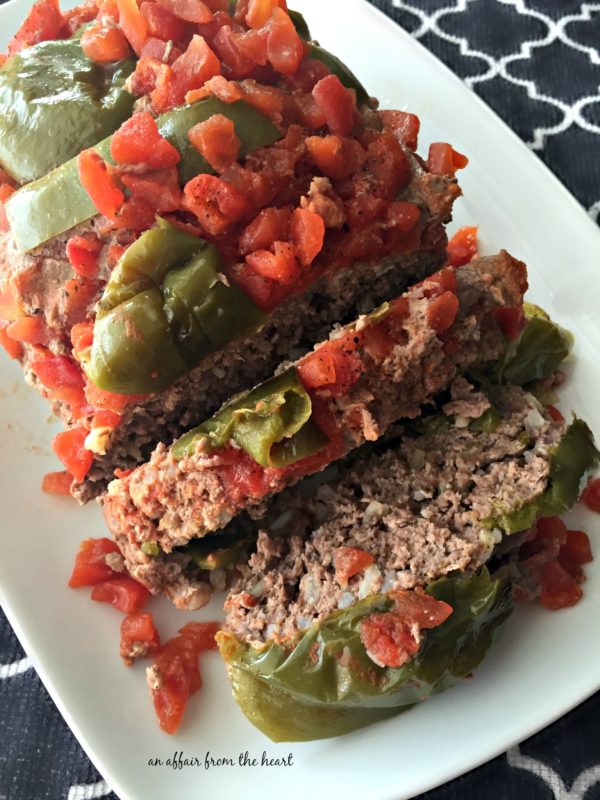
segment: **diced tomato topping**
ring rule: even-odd
[[[246,255],[246,263],[256,272],[263,277],[276,281],[287,286],[294,284],[299,276],[299,267],[294,246],[287,242],[275,241],[272,245],[272,250],[260,250]]]
[[[7,332],[8,323],[2,323],[0,326],[0,343],[10,358],[19,359],[23,356],[23,349],[21,343],[10,337]]]
[[[267,54],[269,62],[276,71],[286,75],[293,75],[299,67],[304,55],[304,45],[296,30],[294,25],[288,14],[282,8],[278,7],[273,10],[269,25],[269,32],[267,42]]]
[[[581,599],[583,592],[575,579],[564,569],[558,561],[552,560],[543,566],[541,578],[542,582],[540,596],[540,603],[549,610],[557,610],[575,605]]]
[[[509,308],[505,307],[497,309],[495,316],[498,324],[504,336],[509,340],[513,340],[517,338],[525,325],[526,322],[522,306],[515,308]]]
[[[119,25],[136,54],[139,56],[148,37],[148,27],[146,21],[141,13],[136,0],[116,0],[119,14]]]
[[[248,10],[245,16],[245,21],[250,28],[260,28],[268,22],[272,15],[275,8],[279,5],[278,0],[249,0],[248,5]]]
[[[383,110],[378,113],[385,124],[394,134],[400,143],[405,145],[415,152],[417,148],[420,123],[419,117],[411,113],[393,110]]]
[[[359,379],[364,370],[364,365],[360,358],[352,351],[352,347],[343,338],[322,344],[313,352],[301,359],[298,365],[298,373],[305,388],[310,391],[312,389],[323,391],[334,397],[342,396],[348,393],[353,384]],[[331,380],[332,375],[336,376]]]
[[[21,317],[8,325],[6,329],[6,333],[8,337],[18,342],[30,344],[40,344],[47,345],[51,340],[52,334],[46,323],[44,316],[40,315]]]
[[[141,402],[147,395],[129,395],[112,393],[95,386],[88,378],[85,387],[85,394],[89,404],[96,409],[101,409],[114,412],[118,414],[123,412],[128,406]]]
[[[52,443],[52,448],[65,467],[73,476],[78,483],[83,481],[92,465],[93,457],[93,453],[85,448],[84,443],[88,432],[82,426],[75,426],[57,434]]]
[[[87,278],[92,278],[96,277],[99,269],[98,258],[103,246],[102,242],[98,237],[91,235],[77,235],[69,238],[66,245],[66,253],[68,259],[76,273],[82,277]]]
[[[88,318],[90,310],[90,306],[97,298],[100,286],[100,282],[95,279],[84,278],[80,276],[74,276],[64,284],[63,320],[66,324],[71,326]]]
[[[243,99],[249,104],[254,106],[260,111],[271,118],[277,124],[281,124],[284,102],[284,95],[278,88],[263,85],[251,80],[244,80],[239,85],[243,94]]]
[[[389,204],[386,210],[384,227],[389,228],[396,228],[401,231],[407,232],[413,229],[419,220],[421,215],[421,210],[415,204],[404,201],[397,201]]]
[[[374,559],[372,555],[361,549],[352,547],[343,546],[336,549],[334,554],[335,574],[337,580],[344,586],[351,577],[363,571],[369,566],[374,563]]]
[[[224,170],[237,160],[240,151],[241,143],[236,134],[235,126],[232,120],[221,114],[215,114],[205,121],[197,124],[189,130],[188,137],[193,146],[198,150],[205,159],[216,171],[220,172]]]
[[[259,250],[265,250],[275,241],[287,241],[289,237],[290,226],[293,212],[289,206],[284,208],[265,208],[258,215],[244,230],[239,241],[239,249],[242,255]]]
[[[176,59],[182,54],[182,51],[172,45],[172,42],[167,42],[154,37],[149,37],[146,41],[142,48],[142,52],[141,57],[154,59],[169,65],[173,64]]]
[[[0,186],[0,231],[10,231],[10,226],[5,209],[5,204],[8,199],[16,190],[8,183],[2,183]]]
[[[427,321],[429,326],[438,334],[444,333],[452,326],[459,308],[459,302],[455,293],[451,291],[447,291],[432,300],[427,310]]]
[[[185,52],[174,61],[172,68],[174,79],[166,85],[165,90],[171,107],[182,103],[187,93],[191,90],[198,89],[203,86],[205,82],[221,73],[221,66],[218,58],[202,36],[194,34]],[[157,92],[159,87],[157,82]]]
[[[197,217],[199,223],[206,232],[212,235],[219,235],[226,231],[231,225],[245,215],[248,210],[248,202],[243,194],[233,186],[222,179],[212,175],[201,174],[187,183],[184,189],[184,207]]]
[[[149,591],[138,582],[129,576],[119,575],[94,585],[91,595],[91,599],[96,601],[109,603],[118,610],[128,614],[139,612],[147,602],[150,596]]]
[[[600,513],[600,478],[590,479],[590,480],[583,492],[581,498],[582,502],[591,510],[597,513]]]
[[[215,635],[219,628],[218,623],[190,623],[179,630],[179,635],[167,641],[160,649],[155,658],[150,674],[149,687],[161,728],[166,732],[172,734],[176,732],[180,724],[189,697],[201,688],[201,679],[197,660],[203,651],[216,649]],[[155,686],[152,681],[153,672],[157,679]]]
[[[565,418],[558,408],[552,405],[548,405],[546,409],[550,417],[556,422],[564,422]]]
[[[66,386],[75,387],[83,387],[83,378],[81,369],[77,363],[67,356],[61,355],[46,355],[32,360],[31,367],[32,370],[44,386],[49,389],[61,388]]]
[[[582,567],[585,563],[590,563],[593,559],[589,537],[585,532],[577,530],[568,530],[565,543],[561,546],[558,558],[559,563],[569,574],[579,582],[584,578]]]
[[[349,90],[345,88],[336,75],[331,74],[321,79],[313,88],[312,94],[325,117],[330,131],[341,136],[347,136],[351,133],[354,123],[355,101]]]
[[[335,180],[343,179],[361,168],[365,163],[367,156],[366,152],[358,141],[335,135],[328,135],[323,137],[313,136],[307,138],[306,143],[309,154],[320,171],[325,175]]]
[[[427,167],[432,174],[454,176],[457,170],[465,167],[468,163],[467,157],[454,150],[451,145],[444,143],[431,143],[428,154]]]
[[[230,104],[238,101],[242,99],[244,95],[239,85],[227,79],[221,75],[217,75],[210,79],[199,89],[189,91],[186,95],[185,102],[189,104],[205,98],[212,95],[224,102]]]
[[[76,323],[71,329],[70,337],[74,352],[77,354],[90,347],[93,342],[93,321],[87,321],[89,322]]]
[[[103,409],[96,411],[92,419],[91,426],[92,429],[103,428],[108,428],[115,429],[120,423],[122,418],[121,415],[111,410]]]
[[[420,650],[420,640],[413,635],[410,624],[393,612],[385,612],[372,615],[362,620],[360,627],[360,638],[369,656],[379,667],[400,667],[412,658]]]
[[[232,29],[230,25],[222,25],[212,40],[211,44],[221,60],[226,75],[230,78],[241,78],[250,74],[256,68],[256,62],[247,56],[240,47],[239,38]]]
[[[274,309],[289,293],[289,288],[285,285],[270,279],[265,278],[260,275],[246,263],[231,268],[229,273],[232,279],[253,301],[261,310],[268,312]]]
[[[429,297],[433,297],[445,291],[456,292],[458,286],[456,276],[456,270],[452,267],[445,267],[423,280],[422,284],[425,291],[425,296]]]
[[[156,213],[172,212],[180,209],[183,196],[179,183],[177,167],[170,168],[142,174],[126,173],[121,176],[122,183],[128,189],[132,196],[129,200],[138,200]]]
[[[452,607],[445,602],[436,599],[423,591],[418,590],[399,590],[393,593],[394,601],[394,612],[404,619],[415,623],[425,629],[432,629],[442,624],[452,614]]]
[[[291,231],[292,241],[294,245],[299,262],[304,267],[310,266],[323,247],[325,232],[325,226],[323,220],[318,214],[306,209],[298,208],[292,213]]]
[[[27,17],[9,43],[8,48],[8,54],[12,55],[26,48],[44,41],[59,39],[63,23],[63,18],[59,8],[58,0],[37,0],[31,8]]]
[[[567,528],[564,522],[557,516],[551,517],[543,517],[538,519],[536,525],[536,537],[534,541],[540,542],[552,540],[558,542],[561,546],[566,542],[567,534]]]
[[[461,228],[453,235],[448,244],[448,261],[451,266],[459,267],[469,262],[478,255],[478,228],[466,226]]]
[[[146,22],[149,36],[166,41],[178,42],[184,35],[188,26],[186,24],[184,20],[179,18],[166,8],[156,2],[142,2],[140,6],[140,11]]]
[[[125,121],[113,135],[111,142],[111,156],[119,165],[144,165],[150,170],[158,170],[173,167],[179,163],[181,157],[179,151],[160,134],[156,122],[149,112],[140,112]]]
[[[83,4],[67,11],[63,15],[63,24],[61,32],[61,37],[69,38],[84,25],[96,19],[99,10],[97,0],[84,0]]]
[[[113,217],[121,207],[125,199],[123,192],[119,189],[112,173],[104,161],[94,149],[88,149],[81,152],[77,157],[77,165],[80,182],[92,201],[98,212],[108,217]]]
[[[106,555],[114,553],[120,553],[119,549],[115,542],[107,538],[90,538],[81,542],[76,558],[75,563],[68,585],[72,588],[76,588],[84,586],[94,586],[106,580],[116,577],[119,573],[115,572],[106,562]]]
[[[92,60],[99,63],[111,63],[128,57],[132,54],[129,43],[123,32],[118,27],[96,23],[85,29],[81,37],[81,46],[85,55]]]
[[[160,648],[160,638],[151,614],[147,612],[129,613],[122,621],[120,629],[120,656],[129,667],[139,657],[154,657]]]
[[[70,489],[73,482],[73,477],[68,471],[56,471],[45,474],[42,481],[42,489],[44,493],[62,496],[66,496],[70,495]]]
[[[159,4],[174,16],[182,20],[189,22],[202,24],[210,22],[213,17],[211,10],[202,0],[158,0]]]

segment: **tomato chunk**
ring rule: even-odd
[[[106,555],[120,552],[115,542],[107,538],[89,538],[81,542],[76,558],[75,563],[68,585],[72,588],[76,588],[84,586],[92,586],[119,575],[106,563]]]
[[[62,496],[66,496],[70,495],[70,489],[73,482],[73,477],[68,471],[56,471],[45,474],[42,481],[42,489],[44,493]]]
[[[275,241],[272,245],[272,250],[260,250],[246,255],[246,263],[256,272],[263,277],[271,279],[287,286],[293,285],[298,279],[300,272],[294,246],[287,242]]]
[[[432,174],[454,176],[457,170],[463,168],[468,164],[468,160],[465,156],[454,150],[450,144],[444,143],[431,143],[428,154],[427,167]]]
[[[136,0],[116,0],[119,16],[119,25],[136,54],[139,56],[148,37],[148,29],[146,21],[141,13]]]
[[[540,603],[549,610],[557,610],[575,605],[581,598],[583,593],[581,588],[576,581],[561,565],[558,561],[553,560],[544,565],[542,572],[542,583],[540,595]]]
[[[518,337],[526,322],[522,306],[517,308],[499,308],[496,312],[496,320],[504,336],[509,340],[513,340]]]
[[[208,5],[200,0],[158,0],[159,5],[168,11],[174,16],[182,20],[189,22],[202,24],[210,22],[214,17]]]
[[[174,61],[172,68],[175,80],[174,84],[171,88],[171,104],[174,105],[182,102],[187,92],[201,87],[210,79],[221,74],[221,66],[218,58],[202,36],[194,35],[184,53]]]
[[[81,152],[77,157],[77,165],[80,182],[92,201],[98,212],[108,217],[113,217],[124,203],[125,197],[123,193],[118,187],[114,177],[104,161],[94,149],[88,149]]]
[[[292,211],[290,207],[282,208],[265,208],[258,215],[244,230],[239,241],[239,249],[243,256],[258,250],[265,250],[275,241],[287,241],[289,237],[289,232],[292,215]]]
[[[183,37],[187,27],[185,21],[179,18],[166,8],[156,2],[142,2],[140,6],[140,11],[146,22],[149,36],[158,38],[166,42],[171,41],[177,42]]]
[[[374,562],[373,556],[362,549],[351,547],[344,546],[336,548],[334,556],[335,570],[336,579],[344,586],[351,577],[363,571]]]
[[[117,27],[96,23],[85,29],[81,37],[81,46],[85,55],[92,60],[99,63],[110,63],[126,58],[132,54],[129,43],[123,32]]]
[[[351,133],[354,123],[355,100],[349,90],[345,88],[336,75],[331,74],[322,79],[314,86],[312,93],[327,122],[330,131],[341,136],[346,136]]]
[[[298,372],[303,385],[307,390],[316,389],[327,392],[329,396],[338,397],[347,394],[351,387],[360,377],[364,370],[364,365],[361,359],[352,351],[352,347],[342,339],[328,342],[318,347],[316,351],[304,357],[298,364]],[[325,382],[325,377],[335,376],[333,380]]]
[[[215,114],[207,120],[197,124],[189,130],[188,137],[193,146],[197,149],[209,164],[218,172],[222,172],[238,158],[241,146],[240,139],[237,137],[234,122],[221,114]]]
[[[250,28],[260,28],[268,22],[272,15],[275,8],[279,5],[277,0],[249,0],[248,6],[248,10],[245,17],[245,21]]]
[[[365,163],[367,156],[366,152],[358,141],[335,135],[328,135],[323,137],[315,136],[307,137],[306,144],[309,154],[320,171],[325,175],[335,180],[343,179],[361,168]]]
[[[147,612],[139,612],[137,613],[130,613],[123,619],[120,629],[120,655],[127,666],[131,666],[138,658],[154,657],[160,648],[160,638],[151,614]]]
[[[20,359],[23,355],[23,349],[21,343],[10,337],[7,332],[8,323],[3,323],[0,326],[0,344],[11,359]]]
[[[270,63],[275,70],[286,75],[291,75],[296,72],[304,56],[304,46],[289,15],[280,7],[275,7],[269,23],[270,28],[267,40],[267,56]]]
[[[292,213],[291,233],[293,242],[299,262],[304,267],[309,266],[323,248],[325,233],[325,225],[320,215],[306,209],[298,208]]]
[[[470,262],[478,253],[478,228],[473,226],[466,226],[461,228],[453,235],[448,244],[448,260],[450,265],[454,267],[458,267]]]
[[[420,649],[420,640],[414,634],[409,624],[396,614],[392,612],[383,612],[385,613],[374,614],[362,621],[360,627],[360,638],[369,656],[378,666],[397,668],[409,661]]]
[[[386,127],[392,131],[400,143],[405,145],[414,151],[417,149],[420,126],[420,122],[419,117],[411,113],[393,110],[383,110],[378,113],[383,120]]]
[[[459,302],[457,296],[451,291],[446,291],[441,295],[433,299],[427,310],[427,321],[430,327],[438,334],[443,333],[451,327],[456,317],[459,307]]]
[[[600,513],[600,478],[590,479],[590,480],[583,492],[581,498],[582,502],[591,510]]]
[[[63,25],[63,18],[59,8],[58,0],[37,0],[31,8],[27,17],[9,43],[8,48],[8,54],[12,55],[27,47],[46,41],[60,38],[61,29]]]
[[[83,387],[83,377],[81,369],[77,363],[70,357],[61,355],[45,355],[32,361],[31,368],[42,384],[49,389],[61,388],[66,386],[77,387]]]
[[[44,316],[40,315],[21,317],[8,325],[6,329],[7,336],[15,341],[30,344],[48,344],[52,338],[52,334],[46,323]]]
[[[158,170],[175,166],[179,163],[181,157],[179,151],[160,134],[156,122],[149,112],[140,112],[124,122],[119,129],[113,136],[111,142],[111,156],[120,165],[144,165],[150,170]]]
[[[91,597],[94,601],[109,603],[118,610],[127,613],[136,613],[140,611],[149,599],[150,593],[146,588],[129,576],[119,575],[97,584],[92,590]]]
[[[87,236],[77,235],[69,238],[66,245],[66,251],[67,257],[76,273],[82,277],[87,278],[93,278],[97,276],[99,267],[98,258],[103,246],[102,242],[95,236]]]
[[[404,618],[418,624],[420,628],[431,629],[443,623],[452,614],[452,607],[443,601],[438,600],[421,590],[400,590],[393,593],[394,599],[394,613],[398,614]]]
[[[187,183],[184,189],[184,207],[196,216],[199,223],[206,232],[212,235],[218,235],[223,233],[234,223],[248,212],[248,202],[243,194],[233,186],[220,178],[212,175],[201,174]]]
[[[88,432],[81,426],[76,426],[57,434],[52,443],[52,447],[55,453],[77,482],[83,481],[92,465],[93,457],[93,453],[85,448],[84,443]]]

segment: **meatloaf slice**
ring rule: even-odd
[[[159,446],[148,462],[110,485],[102,504],[107,524],[122,549],[128,567],[137,574],[157,547],[167,553],[193,539],[222,528],[243,509],[250,509],[305,476],[318,471],[366,441],[378,439],[394,421],[403,417],[413,418],[460,374],[473,366],[496,360],[507,344],[495,318],[499,307],[520,307],[526,285],[526,267],[504,252],[497,256],[479,259],[449,275],[447,270],[408,291],[385,316],[362,317],[353,325],[334,332],[329,342],[324,343],[290,369],[284,364],[283,373],[297,372],[306,385],[315,363],[344,351],[356,371],[338,385],[307,388],[312,406],[309,422],[316,422],[326,441],[321,449],[284,467],[262,466],[236,442],[208,448],[206,435],[186,436],[186,448]],[[440,299],[448,298],[456,317],[439,333]],[[455,293],[444,288],[443,282],[455,280]],[[395,338],[390,341],[384,338],[392,331]],[[401,307],[402,317],[394,316]]]

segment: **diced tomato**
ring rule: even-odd
[[[91,424],[91,429],[104,428],[108,428],[115,429],[120,423],[122,418],[121,415],[111,410],[102,409],[95,412]]]
[[[342,338],[322,344],[313,352],[302,358],[297,367],[300,378],[305,388],[310,391],[311,389],[326,390],[327,394],[334,397],[342,396],[348,393],[353,384],[359,379],[364,370],[364,365],[360,358],[354,353],[351,344]],[[332,366],[335,377],[333,381],[325,383],[325,377],[332,375]]]
[[[461,228],[453,235],[448,244],[448,261],[451,266],[459,267],[469,262],[478,255],[478,228],[466,226]]]
[[[122,413],[128,406],[141,402],[147,395],[129,395],[112,393],[95,386],[88,378],[85,387],[85,394],[89,404],[96,409],[101,409],[114,412],[118,414]]]
[[[239,242],[239,251],[243,255],[259,250],[265,250],[275,241],[285,241],[289,240],[292,211],[290,207],[278,208],[264,208],[257,216],[242,232]]]
[[[551,517],[543,517],[538,519],[536,525],[536,536],[534,541],[541,542],[551,540],[558,542],[561,546],[566,542],[567,534],[567,528],[564,522],[557,516]]]
[[[336,373],[334,357],[330,352],[322,352],[317,351],[309,358],[305,359],[298,369],[303,385],[307,388],[316,389],[333,384],[336,379]]]
[[[159,4],[174,16],[182,20],[189,22],[202,24],[210,22],[213,17],[211,10],[202,0],[158,0]]]
[[[300,125],[311,130],[316,130],[326,125],[326,119],[324,114],[311,93],[299,93],[292,96],[296,111],[297,120]]]
[[[0,326],[0,344],[4,349],[11,359],[20,359],[23,354],[23,349],[21,343],[10,337],[7,332],[8,323],[2,323]]]
[[[593,561],[593,557],[589,537],[585,532],[577,530],[568,530],[566,540],[560,549],[558,560],[562,567],[573,577],[580,581],[583,577],[582,565]]]
[[[178,18],[169,10],[162,5],[156,2],[142,2],[140,6],[140,11],[146,22],[149,36],[158,38],[166,42],[170,41],[177,42],[183,37],[188,27],[183,19]]]
[[[320,80],[312,90],[312,94],[325,117],[330,131],[341,136],[347,136],[351,133],[354,123],[355,101],[351,93],[343,85],[337,76],[331,74]]]
[[[427,310],[427,321],[429,326],[438,334],[443,333],[451,327],[456,317],[459,307],[459,302],[455,293],[451,291],[447,291],[432,300]]]
[[[328,135],[323,137],[313,136],[307,138],[306,145],[312,160],[323,174],[335,180],[343,179],[361,168],[365,163],[367,156],[366,152],[358,141],[335,135]]]
[[[179,630],[179,633],[193,643],[199,653],[207,651],[213,651],[217,649],[217,644],[215,640],[215,636],[221,626],[216,622],[201,623],[203,622],[189,622]]]
[[[566,421],[563,415],[558,408],[552,405],[546,406],[546,410],[549,416],[556,422],[560,423]]]
[[[69,38],[84,25],[95,20],[98,14],[98,3],[94,0],[86,0],[83,4],[67,11],[63,15],[63,25],[61,31],[61,38]]]
[[[119,573],[115,572],[106,562],[106,555],[120,552],[115,542],[107,538],[90,538],[81,542],[76,558],[75,563],[68,585],[72,588],[76,588],[84,586],[93,586],[106,580],[116,577]]]
[[[389,228],[396,228],[401,231],[407,232],[413,229],[419,220],[421,215],[421,210],[415,204],[404,201],[396,201],[389,204],[386,210],[384,227]]]
[[[247,56],[240,47],[238,39],[230,25],[222,25],[212,40],[212,46],[217,53],[222,63],[226,75],[231,78],[243,78],[250,74],[256,67],[256,62]]]
[[[184,207],[196,216],[199,223],[206,232],[215,236],[223,233],[235,222],[244,216],[248,210],[248,202],[243,194],[233,186],[222,179],[212,175],[201,174],[187,183],[184,189]]]
[[[220,476],[227,491],[235,501],[245,500],[249,498],[260,499],[270,492],[269,470],[262,467],[248,454],[244,450],[231,447],[226,447],[220,451],[219,456],[221,460],[220,469]]]
[[[558,562],[553,560],[544,565],[542,572],[542,583],[540,595],[540,603],[549,610],[557,610],[575,605],[582,597],[582,590],[576,581]]]
[[[149,112],[140,112],[125,121],[113,135],[111,142],[111,156],[120,165],[144,165],[150,170],[157,170],[172,167],[178,164],[181,157],[179,151],[160,134],[155,120]]]
[[[517,338],[526,323],[522,306],[515,308],[509,308],[505,307],[497,309],[495,316],[498,324],[504,336],[509,340],[513,340]]]
[[[590,479],[590,480],[583,492],[581,498],[582,502],[591,510],[600,513],[600,478]]]
[[[352,178],[356,195],[364,194],[379,197],[392,201],[409,184],[411,176],[411,169],[410,162],[393,134],[386,129],[367,145],[366,176],[360,173]]]
[[[119,189],[112,173],[96,151],[90,148],[81,152],[77,157],[77,163],[79,180],[99,213],[112,218],[121,207],[125,199],[123,192]]]
[[[249,0],[248,5],[248,10],[245,16],[245,21],[250,28],[260,28],[268,22],[272,15],[275,8],[279,5],[277,0]]]
[[[216,171],[220,172],[224,170],[237,160],[240,151],[241,143],[236,134],[235,126],[232,120],[221,114],[214,114],[208,119],[193,126],[188,132],[188,137],[193,146],[198,150],[205,159]]]
[[[297,281],[300,272],[294,246],[288,242],[274,241],[272,245],[272,250],[259,250],[246,255],[246,263],[261,276],[274,280],[287,286],[291,286]]]
[[[45,474],[42,481],[42,489],[44,493],[62,496],[66,496],[70,495],[70,489],[73,482],[73,477],[68,471],[56,471]]]
[[[425,296],[429,297],[433,297],[440,294],[444,291],[456,292],[457,288],[456,269],[452,267],[445,267],[423,280],[422,284],[425,291]]]
[[[5,209],[5,204],[8,199],[16,190],[8,183],[2,183],[0,186],[0,231],[10,231],[10,226]]]
[[[88,318],[91,304],[97,299],[99,289],[101,284],[98,280],[75,276],[64,283],[63,321],[71,326]]]
[[[190,104],[211,95],[226,103],[233,103],[242,99],[244,95],[239,85],[227,79],[221,75],[216,75],[205,83],[200,89],[192,90],[186,94],[185,100],[187,104]]]
[[[129,57],[131,53],[129,42],[120,28],[110,25],[105,25],[101,23],[97,23],[85,28],[80,40],[82,49],[85,55],[92,60],[99,63],[111,63]]]
[[[98,258],[103,246],[102,242],[98,237],[91,235],[77,235],[69,238],[66,245],[66,253],[68,259],[76,273],[82,277],[87,278],[92,278],[96,277],[99,269]]]
[[[142,48],[141,57],[154,59],[169,65],[171,65],[183,52],[173,45],[171,41],[167,42],[154,37],[149,37],[146,41]]]
[[[47,325],[43,314],[32,316],[23,316],[8,325],[6,329],[6,333],[8,337],[18,342],[30,344],[41,344],[46,345],[52,340],[52,333]]]
[[[160,648],[160,638],[151,614],[147,612],[129,613],[122,621],[120,629],[120,656],[129,667],[139,657],[154,657]]]
[[[75,426],[57,434],[52,443],[52,448],[65,467],[73,476],[78,483],[83,481],[92,465],[93,457],[93,453],[85,448],[84,443],[88,432],[81,426]]]
[[[60,388],[65,386],[76,387],[83,387],[83,377],[81,369],[77,363],[70,357],[62,355],[46,355],[32,360],[31,367],[32,370],[44,386],[48,389]]]
[[[247,264],[243,263],[234,266],[229,272],[230,277],[261,310],[268,312],[274,309],[289,293],[289,288],[285,285],[261,276]]]
[[[175,78],[173,105],[182,101],[188,91],[202,87],[205,82],[221,73],[221,66],[219,60],[202,36],[194,35],[185,52],[174,62],[172,67]]]
[[[292,240],[296,250],[296,254],[301,265],[306,268],[312,263],[323,247],[325,232],[325,226],[322,218],[317,214],[306,209],[296,208],[292,214],[291,232]]]
[[[383,110],[378,113],[385,124],[394,134],[400,143],[405,145],[415,152],[417,148],[420,123],[419,117],[411,113],[393,110]]]
[[[107,256],[107,262],[109,267],[114,268],[127,248],[125,246],[118,243],[113,243],[108,247]]]
[[[363,571],[369,566],[374,563],[374,559],[372,555],[361,549],[352,547],[343,546],[336,549],[334,554],[335,574],[337,580],[344,586],[351,577]]]
[[[8,54],[12,55],[27,47],[46,41],[60,38],[61,31],[63,24],[63,18],[59,8],[58,0],[37,0],[31,8],[27,17],[9,43],[8,48]]]
[[[155,224],[156,210],[145,198],[138,195],[131,195],[124,203],[114,216],[100,229],[100,233],[104,234],[112,230],[126,230],[140,233],[147,230]]]
[[[267,42],[267,54],[269,62],[276,71],[286,75],[291,75],[296,72],[304,56],[304,45],[296,30],[294,25],[288,14],[281,7],[275,7],[269,22],[269,32]]]
[[[420,649],[420,643],[411,630],[410,624],[393,612],[385,612],[371,615],[360,622],[360,638],[369,656],[378,666],[395,668],[401,666],[411,659]]]
[[[274,87],[259,84],[252,80],[245,80],[238,84],[243,94],[243,98],[248,104],[252,105],[275,121],[276,124],[281,124],[284,101],[284,95],[281,90]]]
[[[427,167],[432,174],[454,176],[457,170],[465,167],[468,163],[467,157],[454,150],[451,145],[444,143],[431,143],[428,154]]]
[[[90,347],[93,342],[93,321],[86,321],[88,322],[77,323],[72,327],[70,333],[71,341],[75,354],[78,354]]]
[[[131,577],[123,575],[118,575],[95,585],[91,594],[91,599],[96,601],[109,603],[118,610],[128,614],[139,612],[148,601],[150,594],[147,589]]]
[[[176,166],[166,169],[142,174],[126,173],[121,176],[122,183],[130,192],[133,198],[138,199],[157,213],[163,213],[176,211],[180,209],[183,197],[179,182],[178,172]]]
[[[141,13],[136,0],[116,0],[119,14],[119,25],[136,54],[139,56],[148,37],[148,27],[146,21]]]
[[[453,610],[450,605],[433,597],[423,591],[418,590],[399,590],[393,593],[394,601],[394,612],[404,619],[415,623],[421,628],[432,629],[442,624],[451,615]]]

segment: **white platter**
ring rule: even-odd
[[[88,754],[122,800],[231,799],[239,794],[246,800],[341,796],[348,800],[404,800],[463,773],[550,723],[600,687],[600,638],[596,635],[600,605],[600,558],[589,567],[584,600],[573,609],[553,614],[534,607],[519,608],[499,646],[472,680],[395,719],[334,741],[275,746],[250,726],[231,699],[224,671],[217,656],[204,658],[204,689],[192,701],[180,734],[170,738],[159,731],[144,684],[143,666],[125,670],[118,656],[119,615],[112,609],[89,601],[87,590],[67,590],[66,583],[79,540],[105,533],[96,507],[78,508],[70,501],[43,496],[39,488],[43,472],[57,468],[48,446],[56,425],[48,422],[48,406],[23,384],[18,366],[0,358],[0,601],[55,702]],[[572,375],[562,403],[563,411],[577,410],[600,434],[600,329],[598,303],[600,296],[600,233],[565,189],[489,109],[420,45],[363,0],[296,0],[294,6],[305,13],[314,36],[348,62],[384,106],[409,109],[422,116],[421,153],[431,141],[450,141],[472,161],[460,178],[466,197],[458,203],[455,224],[479,223],[487,253],[505,247],[530,265],[531,297],[578,336]],[[246,750],[254,758],[294,755],[291,767],[149,767],[149,758],[169,759],[176,751],[204,762],[205,757],[236,759]],[[29,0],[13,0],[0,8],[0,52],[26,12]],[[170,636],[186,619],[164,602],[151,602],[160,629]],[[600,554],[600,519],[579,509],[574,516],[577,525],[591,532]],[[212,618],[211,610],[194,618]]]

